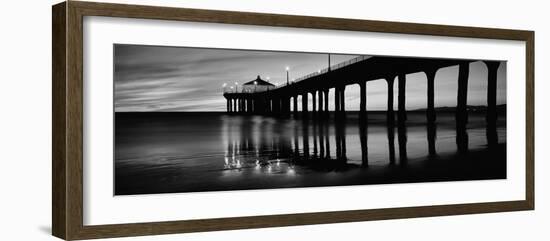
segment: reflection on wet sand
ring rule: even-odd
[[[433,121],[428,121],[427,126],[426,125],[428,143],[429,157],[432,158],[436,155],[436,142],[437,130],[437,126],[435,122]]]
[[[303,187],[443,181],[474,180],[506,178],[506,142],[505,121],[501,120],[495,125],[487,126],[482,115],[473,114],[467,127],[457,126],[452,114],[439,114],[437,122],[425,122],[424,113],[409,113],[405,123],[398,120],[388,123],[386,113],[369,113],[367,117],[349,111],[344,118],[290,118],[284,119],[262,116],[240,116],[221,114],[155,114],[147,113],[117,114],[115,190],[116,195],[150,193],[158,193]]]
[[[360,115],[359,120],[359,131],[361,150],[361,161],[362,167],[368,167],[368,126],[367,121],[368,123],[367,117],[364,115]]]
[[[366,116],[360,116],[356,118],[335,118],[334,122],[323,118],[304,118],[289,120],[290,124],[293,128],[285,131],[284,126],[280,126],[275,129],[272,125],[254,121],[251,127],[250,122],[242,121],[240,125],[236,126],[230,121],[223,121],[229,135],[222,135],[226,138],[227,148],[225,158],[226,162],[225,169],[243,168],[243,163],[247,163],[257,168],[265,166],[269,167],[276,162],[277,168],[283,163],[290,167],[299,166],[318,171],[330,171],[361,167],[365,168],[369,167],[369,122]],[[408,128],[405,120],[401,119],[396,122],[392,121],[385,123],[387,146],[387,165],[391,166],[397,163],[401,166],[407,165],[408,159]],[[439,157],[437,150],[437,125],[435,121],[430,121],[425,124],[425,133],[427,140],[426,150],[428,154],[422,159],[433,160]],[[358,131],[360,154],[360,162],[348,163],[347,151],[347,141],[356,134],[347,132],[348,126]],[[455,133],[456,154],[463,154],[468,152],[469,145],[468,138],[468,129],[463,125],[456,125]],[[498,146],[498,135],[496,125],[486,126],[486,138],[485,149]],[[331,148],[333,144],[336,152],[331,157]],[[229,116],[225,118],[244,118]],[[371,145],[379,145],[379,143],[371,143]],[[455,155],[447,151],[447,155]],[[394,142],[397,134],[397,143]]]

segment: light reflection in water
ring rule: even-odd
[[[281,174],[289,172],[296,174],[296,166],[299,170],[328,171],[343,171],[357,167],[367,168],[371,165],[407,165],[409,160],[430,160],[436,158],[441,154],[450,154],[468,152],[468,148],[479,149],[497,145],[499,140],[505,142],[505,129],[500,131],[478,128],[467,129],[463,128],[454,129],[450,123],[442,124],[439,131],[436,123],[423,123],[422,116],[418,117],[411,113],[408,122],[383,123],[375,119],[356,118],[348,114],[347,118],[342,120],[312,119],[278,119],[270,117],[256,116],[222,116],[223,127],[222,138],[227,145],[225,152],[226,162],[228,157],[232,157],[231,163],[224,165],[224,169],[228,170],[253,168],[267,174]],[[382,133],[386,133],[385,143],[376,143],[381,140]],[[485,138],[469,138],[469,133],[475,135]],[[473,117],[472,122],[483,120]],[[335,150],[334,156],[331,156],[331,149]],[[450,142],[452,136],[456,142]]]
[[[145,113],[132,116],[117,114],[116,153],[116,194],[124,194],[255,189],[291,187],[303,187],[432,181],[468,180],[506,178],[506,123],[504,117],[492,128],[487,128],[483,114],[472,114],[465,129],[457,130],[453,114],[438,114],[437,122],[427,125],[425,113],[409,113],[405,126],[387,124],[385,113],[368,113],[368,122],[349,112],[343,120],[327,119],[279,119],[263,116],[242,116],[221,114],[166,114]],[[462,151],[458,152],[459,145]]]

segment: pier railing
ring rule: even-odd
[[[224,88],[224,93],[256,93],[269,91],[284,87],[294,84],[307,79],[333,71],[344,67],[367,59],[372,56],[366,56],[362,55],[351,59],[331,66],[309,74],[298,78],[288,83],[281,84],[274,87],[260,90],[250,89],[243,89],[241,85],[240,91],[236,86],[235,89],[231,88],[230,89]]]

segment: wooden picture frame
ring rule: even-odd
[[[53,63],[52,70],[53,94],[52,201],[52,232],[54,236],[68,240],[179,233],[302,225],[362,221],[497,212],[528,210],[534,210],[534,31],[529,31],[407,23],[315,17],[175,8],[72,1],[68,1],[52,6],[52,55]],[[122,18],[135,18],[249,25],[288,27],[407,34],[524,41],[526,45],[525,57],[526,65],[526,114],[525,199],[484,203],[462,204],[375,209],[241,217],[126,224],[120,224],[88,226],[83,224],[83,22],[83,16],[102,16]]]

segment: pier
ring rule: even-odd
[[[368,108],[367,99],[367,83],[373,81],[385,81],[387,85],[387,122],[393,124],[395,120],[394,102],[394,83],[397,79],[398,95],[398,101],[397,118],[399,122],[405,122],[407,118],[406,105],[406,96],[407,74],[422,72],[426,75],[427,82],[426,99],[427,97],[426,118],[428,122],[436,122],[434,95],[435,77],[439,69],[454,66],[459,68],[457,79],[458,90],[457,95],[456,117],[457,129],[465,128],[468,121],[467,104],[467,98],[469,71],[469,64],[478,60],[456,60],[401,57],[374,57],[361,56],[310,74],[293,81],[276,87],[258,91],[228,91],[223,94],[227,102],[227,112],[238,114],[255,114],[282,117],[299,116],[301,111],[301,116],[307,118],[311,112],[320,118],[327,118],[329,113],[328,102],[330,89],[334,89],[334,107],[335,117],[345,117],[345,91],[347,86],[357,84],[360,88],[360,114],[366,118]],[[486,118],[488,126],[494,126],[497,118],[496,108],[497,74],[500,62],[496,61],[483,61],[486,65],[488,70],[487,109]],[[299,96],[301,96],[302,107],[300,112],[298,107]],[[309,95],[312,102],[312,109],[308,110]]]

